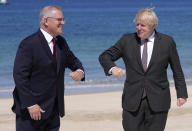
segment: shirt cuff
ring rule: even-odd
[[[77,71],[81,71],[84,75],[84,71],[80,69],[75,70]]]
[[[26,107],[29,109],[33,107],[34,106],[36,105],[31,105],[33,106]]]
[[[112,69],[116,67],[117,66],[112,67],[108,72],[110,74],[112,74]]]

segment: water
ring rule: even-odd
[[[12,72],[15,55],[19,44],[22,39],[27,36],[38,30],[39,26],[39,21],[38,19],[40,10],[46,5],[58,5],[62,7],[66,21],[63,31],[63,35],[66,39],[71,49],[82,62],[85,68],[86,76],[86,83],[80,83],[72,82],[71,78],[67,77],[69,70],[66,71],[66,85],[68,94],[78,92],[94,92],[110,90],[118,90],[122,89],[122,83],[125,78],[117,79],[113,77],[106,77],[98,61],[99,54],[112,45],[125,33],[135,32],[135,25],[133,20],[138,10],[148,7],[155,7],[155,11],[159,19],[159,24],[156,29],[160,32],[165,33],[172,36],[176,42],[182,65],[188,84],[191,83],[192,73],[192,53],[190,53],[192,48],[192,27],[192,0],[187,0],[183,1],[179,0],[124,0],[65,0],[39,0],[34,2],[33,0],[9,0],[10,5],[0,5],[0,97],[5,97],[10,96],[14,86],[12,75]],[[124,67],[122,60],[120,60],[116,63],[121,67]],[[172,74],[170,70],[168,72],[169,78],[172,84]]]

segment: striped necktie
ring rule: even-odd
[[[148,40],[146,38],[144,41],[144,46],[142,56],[142,63],[144,71],[146,72],[147,68],[147,61],[148,57],[147,48],[147,44]]]
[[[144,42],[144,46],[142,56],[142,63],[144,71],[146,72],[147,68],[147,62],[148,56],[147,49],[147,45],[148,39],[145,39]],[[143,93],[142,98],[144,99],[146,96],[146,90],[147,89],[143,88]]]

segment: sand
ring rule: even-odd
[[[115,92],[110,92],[90,94],[71,95],[65,96],[65,100],[66,116],[63,118],[61,118],[61,126],[60,131],[123,131],[122,124],[121,125],[122,118],[121,97],[122,91],[117,91]],[[184,106],[180,107],[176,107],[176,93],[174,87],[171,87],[172,103],[167,122],[166,129],[165,131],[192,131],[192,86],[189,86],[188,89],[189,97],[187,102]],[[15,114],[11,113],[11,108],[13,101],[12,99],[0,99],[0,131],[15,131]]]

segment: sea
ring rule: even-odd
[[[82,62],[85,69],[86,78],[86,82],[74,82],[68,75],[71,71],[67,68],[65,75],[65,94],[70,95],[84,93],[91,93],[111,91],[120,91],[123,87],[123,81],[125,80],[125,76],[118,79],[112,76],[105,76],[104,72],[98,61],[98,56],[105,50],[117,42],[123,34],[135,32],[135,24],[133,21],[137,12],[141,9],[146,8],[152,8],[156,13],[160,22],[156,28],[158,32],[164,33],[173,37],[176,43],[180,58],[181,63],[186,79],[187,85],[192,85],[192,0],[35,0],[8,0],[9,4],[5,5],[0,5],[0,98],[8,98],[12,97],[12,92],[14,88],[13,71],[14,58],[19,44],[26,37],[35,32],[39,29],[39,12],[44,6],[51,5],[56,5],[62,8],[66,23],[64,26],[62,36],[65,37],[70,48],[74,53]],[[168,72],[168,76],[171,86],[174,86],[174,83],[171,70],[169,66]],[[120,67],[125,68],[122,58],[115,63]]]

